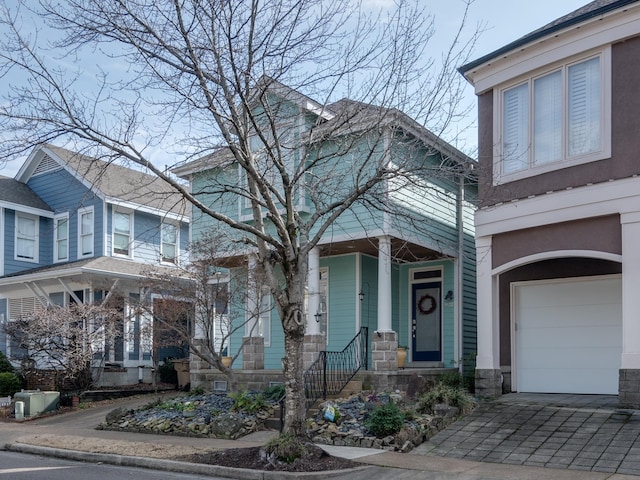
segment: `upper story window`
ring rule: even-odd
[[[54,262],[65,261],[69,259],[69,221],[68,214],[57,215],[54,219]]]
[[[495,111],[500,112],[496,131],[501,136],[495,144],[497,148],[494,167],[494,181],[509,181],[569,166],[605,158],[610,155],[610,81],[609,50],[559,65],[554,68],[502,89],[496,97],[498,102]]]
[[[173,224],[163,223],[161,227],[161,260],[164,262],[177,263],[178,228]]]
[[[20,260],[34,262],[38,262],[39,242],[39,226],[38,217],[31,215],[16,212],[15,241],[15,259]]]
[[[78,210],[78,242],[79,248],[78,257],[80,258],[93,256],[94,250],[94,211],[92,206]]]
[[[114,254],[128,256],[132,256],[132,233],[133,229],[132,226],[133,214],[126,212],[114,210],[113,215],[113,250]]]

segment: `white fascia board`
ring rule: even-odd
[[[188,216],[182,215],[156,208],[127,201],[112,197],[105,197],[105,202],[113,205],[117,207],[127,208],[135,211],[139,211],[151,214],[163,218],[187,223],[191,222]]]
[[[0,208],[11,209],[20,212],[48,218],[54,218],[54,212],[40,209],[10,202],[0,201]]]
[[[640,31],[640,3],[603,15],[595,17],[577,25],[573,25],[563,31],[555,32],[550,36],[535,40],[532,44],[522,46],[508,54],[493,59],[467,73],[466,76],[474,86],[476,94],[480,94],[496,86],[515,79],[520,76],[527,74],[543,67],[626,38],[638,35]]]
[[[8,277],[0,278],[0,286],[2,285],[23,284],[27,282],[32,282],[44,280],[54,280],[61,278],[82,274],[82,270],[80,267],[76,267],[66,270],[60,270],[41,272],[31,274],[19,275],[15,275]]]
[[[557,223],[614,214],[627,214],[640,211],[640,177],[630,178],[548,193],[524,199],[484,208],[477,211],[475,216],[476,236],[481,237]]]

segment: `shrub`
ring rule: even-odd
[[[170,359],[166,359],[163,363],[159,365],[159,375],[161,383],[165,383],[177,385],[178,383],[177,373]]]
[[[195,396],[202,395],[205,393],[205,389],[201,386],[198,386],[193,388],[189,391],[189,395],[191,396]]]
[[[230,393],[229,396],[235,402],[231,409],[234,411],[243,411],[249,413],[255,413],[267,407],[267,402],[262,394],[252,394],[246,391],[243,391],[235,393]]]
[[[264,397],[268,400],[276,402],[282,398],[285,393],[285,386],[282,384],[276,384],[266,388],[263,392]]]
[[[474,403],[473,397],[462,388],[455,388],[441,383],[437,385],[430,391],[418,398],[416,405],[416,410],[420,413],[433,413],[435,405],[440,404],[444,404],[459,408],[461,414],[467,413],[473,409]]]
[[[13,366],[3,353],[0,350],[0,373],[4,372],[13,373],[14,373],[14,368]]]
[[[404,415],[399,408],[394,402],[391,401],[387,403],[377,406],[376,407],[366,421],[365,424],[370,431],[375,435],[380,438],[397,433],[402,427],[404,419]]]
[[[307,453],[307,450],[302,442],[296,437],[290,434],[281,434],[281,435],[269,441],[263,448],[267,455],[273,456],[278,460],[288,464],[293,463],[296,459],[304,457]]]
[[[442,374],[438,378],[438,383],[449,387],[456,388],[464,388],[464,378],[458,370],[449,370]]]
[[[13,373],[7,372],[2,372],[0,375],[0,396],[6,396],[11,395],[12,397],[15,393],[20,391],[22,387],[22,383],[19,377]]]

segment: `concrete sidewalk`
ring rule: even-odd
[[[272,479],[281,478],[326,478],[398,480],[419,478],[439,480],[458,479],[468,480],[529,479],[623,480],[637,477],[616,473],[587,471],[565,468],[561,469],[519,464],[504,464],[480,462],[465,458],[454,458],[450,453],[458,449],[448,443],[449,452],[438,453],[436,448],[444,448],[445,441],[429,442],[411,454],[347,447],[322,446],[331,454],[357,460],[367,466],[352,471],[324,472],[309,474],[289,474],[233,469],[164,460],[166,449],[189,450],[239,448],[264,444],[276,432],[258,432],[236,441],[217,439],[167,436],[94,430],[106,413],[117,406],[134,406],[148,402],[149,398],[122,400],[116,404],[83,410],[22,423],[0,423],[0,444],[11,450],[92,462],[99,462],[243,479],[248,478]],[[445,438],[473,435],[467,430],[471,424],[477,433],[488,426],[474,428],[478,418],[484,418],[492,408],[510,408],[513,404],[496,402],[482,405],[477,412],[440,433]],[[52,438],[64,438],[72,448],[51,448]],[[523,426],[531,417],[521,416]],[[123,449],[114,454],[114,446]],[[161,458],[150,458],[151,453]]]

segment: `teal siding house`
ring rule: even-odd
[[[398,110],[385,110],[345,99],[325,106],[275,81],[266,95],[278,119],[275,129],[282,137],[274,144],[286,152],[286,168],[292,177],[304,170],[297,180],[296,214],[304,222],[376,169],[394,171],[331,222],[310,254],[306,302],[305,365],[310,365],[321,350],[341,351],[365,326],[368,330],[368,369],[379,374],[402,373],[440,368],[461,368],[464,359],[473,359],[476,346],[475,257],[473,218],[477,187],[474,161]],[[245,292],[246,300],[230,303],[230,317],[247,319],[247,327],[232,334],[228,346],[229,355],[237,355],[234,367],[238,371],[281,370],[284,348],[282,326],[270,294],[258,286]],[[173,170],[175,174],[190,182],[191,192],[208,207],[236,221],[252,223],[252,213],[243,172],[227,147]],[[194,243],[213,232],[225,238],[218,251],[222,282],[229,282],[229,291],[237,291],[232,279],[252,275],[252,251],[239,232],[213,223],[212,219],[193,208],[191,230]],[[258,159],[270,132],[252,136],[251,147]],[[213,370],[211,366],[191,361],[192,380]],[[398,373],[397,345],[409,347],[405,369]],[[264,165],[265,176],[277,192],[281,178]],[[248,321],[248,312],[260,305],[257,321]],[[318,228],[317,224],[309,231],[312,237]]]
[[[172,274],[187,257],[189,234],[189,217],[185,202],[168,185],[151,175],[51,145],[41,145],[34,149],[14,178],[0,177],[0,351],[15,360],[30,354],[19,349],[5,333],[4,324],[48,306],[99,302],[108,297],[122,298],[123,322],[118,336],[112,344],[105,342],[94,355],[94,379],[97,384],[134,384],[139,380],[150,381],[152,368],[152,341],[141,336],[142,329],[151,325],[153,317],[136,307],[142,292],[153,298],[142,286],[146,271],[152,268]]]

